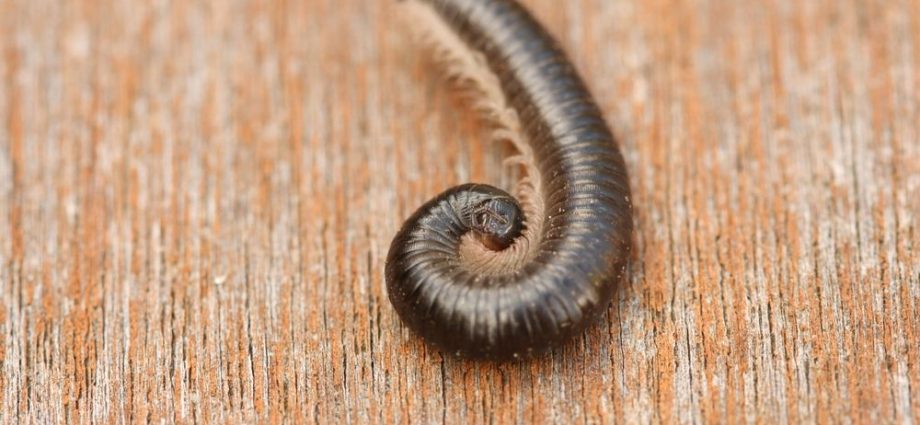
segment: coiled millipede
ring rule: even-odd
[[[449,189],[420,207],[405,223],[392,242],[385,267],[388,297],[404,324],[447,353],[465,357],[501,359],[532,356],[560,344],[584,330],[609,304],[619,283],[624,279],[632,238],[630,191],[624,160],[599,109],[571,63],[556,42],[527,10],[512,0],[407,0],[401,5],[420,17],[412,22],[425,25],[424,34],[449,72],[477,92],[478,104],[496,126],[496,138],[511,141],[519,152],[512,160],[522,164],[527,175],[517,184],[518,199],[494,186],[467,184]]]

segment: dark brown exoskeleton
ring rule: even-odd
[[[440,27],[446,49],[467,49],[468,64],[482,64],[493,76],[471,78],[484,86],[495,80],[495,90],[500,108],[525,145],[536,185],[533,198],[538,207],[526,218],[519,203],[508,193],[488,185],[468,184],[449,189],[421,207],[403,226],[391,244],[386,266],[387,295],[403,321],[428,341],[450,353],[470,357],[502,359],[529,356],[562,343],[585,328],[608,307],[618,283],[624,279],[632,238],[630,193],[625,164],[608,127],[586,87],[555,41],[526,10],[512,0],[409,0],[415,7],[424,8]],[[487,274],[466,264],[461,248],[468,235],[496,255],[530,237],[525,261],[512,267],[492,269]]]

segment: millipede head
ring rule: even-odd
[[[509,247],[517,237],[521,235],[523,228],[523,214],[519,205],[514,198],[501,196],[492,198],[482,202],[473,209],[471,226],[475,236],[489,249],[499,251]]]

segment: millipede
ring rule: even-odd
[[[424,204],[405,222],[392,241],[385,265],[387,294],[400,319],[423,339],[451,355],[498,360],[531,357],[557,346],[585,330],[609,305],[617,288],[625,278],[633,231],[629,183],[625,163],[610,129],[585,84],[557,42],[527,10],[513,0],[402,0],[399,6],[416,18],[412,24],[421,27],[420,35],[451,76],[473,92],[474,103],[493,125],[493,139],[511,142],[517,152],[506,162],[523,166],[523,175],[512,194],[487,184],[466,184],[451,188]]]

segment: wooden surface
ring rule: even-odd
[[[527,0],[527,4],[568,49],[615,129],[631,172],[638,234],[630,279],[601,322],[571,344],[535,361],[502,364],[474,363],[447,358],[427,347],[401,325],[386,298],[382,266],[392,235],[420,203],[451,185],[471,180],[510,184],[513,174],[497,166],[506,149],[484,143],[484,129],[462,99],[439,78],[435,65],[410,41],[393,0],[183,1],[0,0],[0,422],[247,422],[273,420],[312,423],[608,423],[822,422],[911,423],[920,416],[920,0]]]

